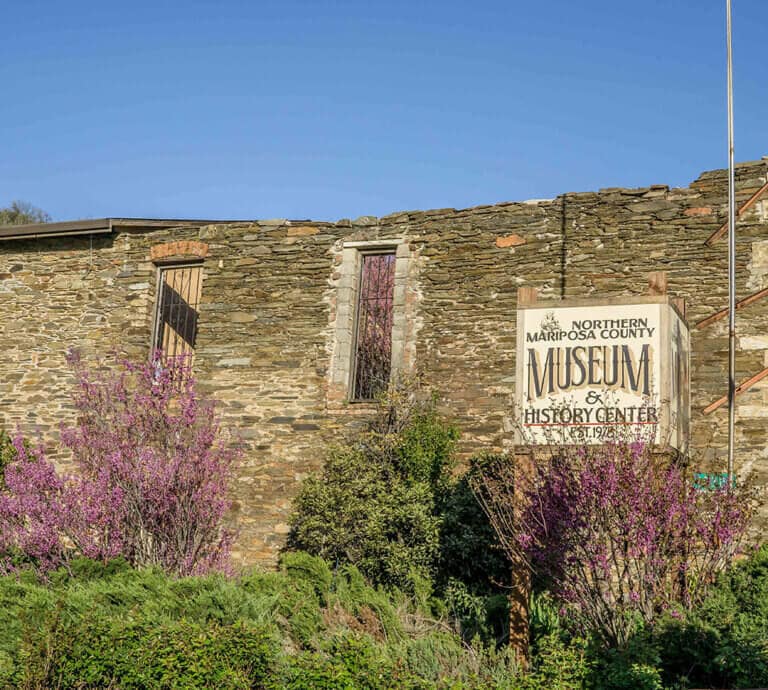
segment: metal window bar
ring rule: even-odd
[[[177,267],[168,267],[160,270],[154,348],[162,351],[165,357],[192,356],[194,352],[199,316],[198,310],[201,291],[202,267],[198,265]]]
[[[395,254],[391,253],[363,254],[360,274],[354,361],[353,400],[370,400],[386,389],[389,382],[391,367],[395,264]]]

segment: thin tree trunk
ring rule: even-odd
[[[512,586],[510,598],[509,639],[511,645],[515,650],[517,659],[521,669],[527,669],[529,664],[529,642],[530,638],[529,619],[529,612],[531,589],[531,572],[528,564],[518,549],[518,555],[512,558],[512,571],[511,576]],[[515,528],[519,525],[523,503],[521,495],[523,484],[519,479],[524,476],[530,478],[534,459],[531,451],[527,450],[515,453],[514,471],[515,475],[514,516]]]
[[[509,600],[509,644],[515,651],[517,660],[522,670],[527,669],[529,664],[529,608],[531,584],[530,570],[524,562],[520,560],[512,564],[511,580],[512,584]]]

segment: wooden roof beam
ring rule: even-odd
[[[736,217],[737,220],[758,201],[758,200],[768,189],[768,180],[759,190],[758,190],[737,210]],[[711,247],[725,235],[728,233],[728,222],[726,221],[723,225],[710,236],[705,242],[706,245]]]
[[[767,376],[768,376],[768,367],[757,374],[738,385],[735,390],[736,397],[737,396],[746,391]],[[728,402],[728,396],[726,394],[709,405],[703,410],[703,414],[707,415],[713,412]]]
[[[695,326],[696,329],[702,329],[724,318],[728,315],[729,309],[725,308],[697,322]],[[737,311],[767,296],[768,296],[768,288],[765,288],[744,298],[736,303],[736,309]]]

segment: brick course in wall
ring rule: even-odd
[[[226,425],[236,428],[249,447],[237,484],[235,517],[242,528],[236,555],[244,562],[272,563],[285,538],[292,499],[302,479],[322,465],[326,446],[360,423],[371,408],[344,402],[340,343],[353,289],[344,250],[363,242],[397,246],[396,300],[402,311],[396,347],[403,370],[418,370],[462,431],[461,453],[504,449],[512,443],[516,343],[515,312],[518,287],[536,287],[541,299],[643,294],[648,272],[667,271],[670,293],[686,300],[691,326],[727,306],[727,242],[704,244],[727,218],[727,175],[720,170],[704,173],[687,188],[650,187],[567,194],[549,200],[403,213],[334,223],[273,221],[179,225],[175,227],[117,228],[109,234],[0,241],[0,426],[42,436],[63,465],[68,458],[55,452],[59,424],[72,421],[65,351],[74,346],[93,358],[118,348],[133,357],[147,356],[151,338],[158,264],[184,257],[203,260],[204,273],[195,366],[203,388],[217,400]],[[725,408],[704,416],[702,409],[725,393],[727,366],[727,318],[700,329],[692,328],[692,438],[698,467],[714,470],[722,466],[727,430]],[[737,461],[742,472],[763,483],[768,477],[767,431],[768,379],[739,397],[737,420]],[[739,219],[737,277],[739,298],[768,286],[768,218],[760,201]],[[743,381],[768,366],[768,298],[756,301],[738,312],[737,378]],[[767,182],[768,162],[764,160],[737,167],[737,196],[742,203]]]

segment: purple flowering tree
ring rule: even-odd
[[[41,449],[29,450],[20,437],[15,440],[16,459],[5,468],[5,485],[0,493],[0,553],[8,554],[20,553],[36,562],[43,571],[60,564],[72,553],[103,559],[121,554],[135,566],[154,565],[178,575],[226,568],[233,534],[222,525],[229,506],[228,491],[239,454],[221,433],[212,404],[199,396],[186,359],[162,360],[158,354],[152,361],[136,364],[122,360],[115,369],[89,370],[76,354],[68,358],[76,377],[74,404],[78,414],[77,425],[62,431],[62,442],[71,452],[77,472],[72,475],[59,475]]]
[[[37,563],[43,571],[60,564],[64,557],[64,547],[61,538],[61,526],[63,521],[65,485],[50,462],[46,460],[41,448],[29,449],[19,436],[12,441],[16,456],[5,466],[0,499],[0,571],[9,570],[12,557],[20,555]]]
[[[746,531],[753,507],[747,490],[724,487],[713,492],[696,489],[686,468],[654,453],[650,445],[638,440],[594,446],[531,450],[529,462],[515,463],[508,457],[485,458],[479,465],[473,481],[474,491],[493,524],[511,561],[524,564],[546,581],[565,609],[585,626],[599,633],[609,644],[624,645],[639,621],[649,622],[662,611],[697,604],[717,572],[729,562]]]

